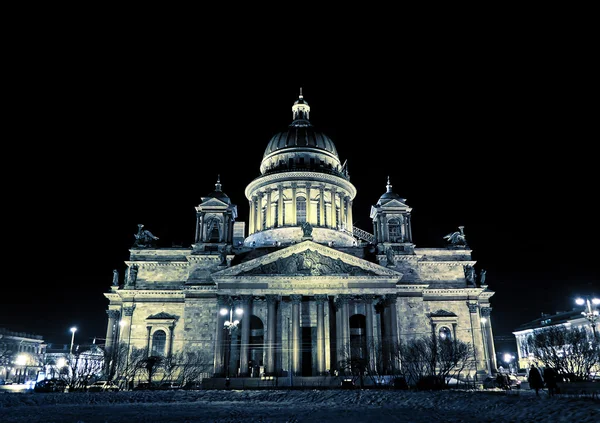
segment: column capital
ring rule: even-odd
[[[296,182],[292,182],[291,184],[291,188],[294,189],[295,189],[299,186],[298,185]]]
[[[386,294],[385,297],[385,301],[386,305],[390,305],[394,304],[395,305],[397,301],[397,294]]]
[[[133,312],[135,308],[135,305],[131,305],[133,306],[123,307],[123,309],[124,315],[130,317],[133,315]]]
[[[341,304],[348,304],[350,299],[352,298],[352,296],[348,294],[339,294],[335,300]]]
[[[253,295],[241,295],[241,300],[240,302],[244,305],[249,305],[253,298]]]
[[[308,189],[312,188],[311,187],[311,183],[310,182],[306,182],[305,184],[305,188]]]
[[[109,318],[112,319],[118,319],[120,316],[120,312],[117,310],[107,310],[106,312]]]
[[[302,295],[297,294],[294,294],[290,295],[291,302],[294,304],[300,304],[302,300]]]
[[[376,295],[372,294],[364,294],[359,296],[364,303],[371,304],[372,302],[376,297]]]
[[[277,304],[277,303],[279,300],[279,295],[272,295],[270,294],[265,296],[268,305],[272,305]]]
[[[491,315],[492,307],[481,307],[480,310],[481,316],[484,317],[488,317]]]
[[[322,304],[328,301],[328,295],[324,294],[318,294],[314,296],[315,300],[317,303],[318,304]]]
[[[466,303],[469,309],[469,312],[472,313],[477,313],[479,307],[478,303],[475,303],[467,301],[467,303]]]
[[[230,296],[226,295],[217,295],[217,303],[219,307],[224,306],[228,306],[232,304],[232,299]]]

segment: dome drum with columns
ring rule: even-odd
[[[214,190],[197,205],[194,243],[188,248],[157,248],[153,246],[131,247],[124,280],[114,284],[105,296],[109,300],[106,349],[116,351],[116,346],[126,344],[130,352],[135,348],[151,355],[170,355],[193,351],[210,363],[202,372],[214,383],[227,376],[243,379],[246,387],[261,376],[294,375],[294,379],[278,379],[278,386],[307,383],[310,378],[326,378],[334,372],[349,371],[345,364],[358,360],[391,375],[398,364],[392,350],[398,342],[433,334],[462,340],[474,346],[472,375],[489,375],[496,371],[489,302],[494,293],[477,281],[470,249],[466,245],[441,248],[416,248],[413,242],[411,212],[406,200],[393,191],[389,176],[385,191],[371,210],[372,232],[353,226],[353,202],[357,193],[331,139],[314,128],[309,119],[310,107],[301,93],[292,108],[293,122],[268,142],[258,176],[244,190],[249,206],[248,222],[238,222],[237,207],[223,191],[219,175]],[[236,326],[227,322],[234,309],[243,311]],[[128,323],[120,329],[118,320]]]

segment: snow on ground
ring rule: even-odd
[[[378,422],[425,423],[439,422],[458,423],[491,422],[584,423],[600,421],[600,401],[590,396],[571,396],[561,395],[550,398],[545,391],[538,397],[530,390],[492,391],[447,390],[443,391],[355,390],[257,390],[151,391],[80,393],[0,393],[0,422],[55,423],[146,423],[245,422],[258,423],[277,422],[300,423],[306,422],[347,423]]]

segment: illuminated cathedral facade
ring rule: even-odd
[[[358,358],[368,366],[393,370],[393,345],[425,334],[461,340],[473,346],[474,372],[484,376],[497,372],[490,315],[492,292],[476,274],[468,243],[451,241],[446,248],[416,248],[413,242],[411,212],[406,200],[392,190],[390,178],[377,203],[371,206],[372,233],[353,226],[353,201],[357,192],[331,138],[314,128],[309,119],[310,107],[301,94],[292,107],[292,123],[268,142],[260,167],[260,175],[249,183],[245,191],[249,206],[249,222],[239,222],[237,210],[217,179],[214,191],[202,198],[196,207],[195,242],[187,248],[157,248],[157,238],[141,225],[127,262],[124,281],[115,280],[108,294],[106,348],[122,343],[147,351],[149,355],[167,355],[181,351],[198,351],[210,358],[210,377],[267,375],[322,376],[338,371]]]

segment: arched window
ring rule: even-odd
[[[152,347],[151,356],[165,356],[166,338],[166,333],[162,330],[157,330],[152,337]]]
[[[296,210],[297,224],[300,224],[306,222],[306,199],[303,197],[298,197],[296,201]]]
[[[448,341],[452,340],[452,334],[451,330],[447,327],[444,326],[439,329],[439,335],[440,339],[444,341]]]
[[[207,220],[207,242],[219,242],[219,227],[220,222],[219,220],[215,218],[210,218],[212,219]]]
[[[388,227],[389,231],[390,241],[396,243],[403,242],[402,238],[401,225],[400,221],[398,219],[394,218],[395,219],[390,219],[388,222]]]

